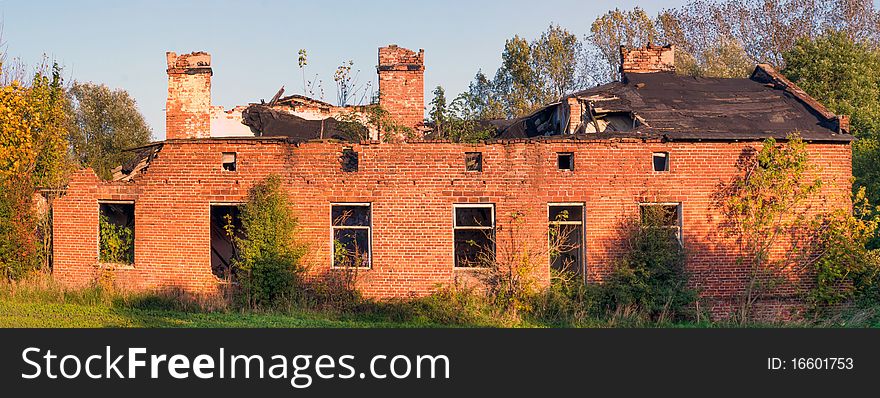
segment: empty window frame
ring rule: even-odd
[[[134,264],[135,221],[134,202],[125,202],[107,201],[99,203],[99,223],[98,227],[99,245],[99,259],[101,263],[124,264]]]
[[[681,233],[682,225],[681,203],[642,203],[640,206],[640,223],[643,228],[654,228],[668,231],[669,235],[680,242],[682,241]]]
[[[223,152],[221,156],[222,169],[226,171],[236,171],[237,167],[237,154],[234,152]]]
[[[583,275],[584,253],[584,205],[580,203],[561,203],[557,204],[551,203],[548,207],[549,239],[550,267],[556,271]]]
[[[210,237],[211,265],[212,273],[220,279],[227,280],[232,276],[232,261],[238,254],[234,239],[244,237],[242,228],[240,208],[238,204],[211,204],[210,209]]]
[[[357,172],[359,167],[359,158],[358,153],[351,148],[343,148],[342,153],[340,159],[341,168],[343,172]]]
[[[371,268],[371,203],[339,203],[331,205],[331,230],[333,242],[332,263],[335,268]]]
[[[653,167],[653,171],[658,172],[665,172],[669,171],[669,152],[654,152],[652,155]]]
[[[482,152],[465,152],[465,161],[466,171],[470,171],[481,172],[482,170]]]
[[[559,170],[569,170],[569,171],[574,169],[574,157],[573,153],[569,152],[562,152],[557,154],[557,165]]]
[[[454,268],[464,268],[487,267],[495,258],[495,210],[493,204],[455,204],[453,208],[454,212]]]

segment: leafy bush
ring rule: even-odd
[[[99,260],[102,262],[113,263],[124,263],[128,264],[133,263],[133,244],[134,238],[132,228],[112,223],[107,216],[102,214],[99,218],[100,244]]]
[[[605,315],[626,313],[660,322],[685,318],[692,315],[692,306],[697,298],[697,293],[688,286],[689,274],[685,267],[685,256],[682,246],[673,232],[660,226],[659,218],[665,216],[648,208],[641,223],[630,221],[623,224],[625,253],[618,260],[610,277],[603,283],[600,293],[599,308]]]
[[[880,223],[876,208],[871,207],[865,194],[865,189],[861,188],[856,194],[853,200],[853,212],[846,209],[840,209],[818,215],[813,221],[810,229],[813,239],[808,243],[807,264],[812,263],[816,274],[816,286],[810,297],[815,304],[822,305],[832,305],[869,295],[877,297],[878,283],[880,276],[880,250],[868,250],[866,247],[869,241],[875,237]]]
[[[574,273],[551,270],[552,276],[550,286],[541,292],[532,296],[532,303],[529,318],[539,323],[557,326],[571,326],[578,327],[589,326],[601,323],[601,319],[599,303],[602,296],[602,285],[592,284],[585,284],[581,276]]]
[[[321,311],[341,312],[352,311],[365,302],[363,297],[356,287],[356,283],[358,272],[357,268],[346,267],[339,269],[332,269],[317,279],[299,284],[299,289],[290,304],[309,309]]]
[[[744,290],[739,298],[739,309],[734,316],[742,322],[747,322],[754,315],[752,309],[759,300],[772,296],[780,283],[784,283],[790,259],[770,254],[774,249],[785,245],[787,254],[791,254],[793,247],[782,240],[785,235],[804,229],[806,212],[809,208],[806,204],[823,185],[820,179],[810,180],[810,173],[816,170],[816,166],[810,162],[806,144],[797,133],[788,135],[786,142],[779,144],[772,138],[765,139],[760,149],[755,152],[744,151],[738,165],[741,173],[727,184],[722,184],[716,194],[716,205],[722,212],[724,219],[721,225],[723,231],[734,240],[739,254],[737,261],[748,270],[748,279]]]
[[[353,141],[370,140],[370,129],[378,130],[380,138],[383,142],[395,142],[401,139],[410,139],[415,138],[415,133],[411,127],[402,125],[394,120],[391,116],[389,112],[377,104],[372,104],[360,107],[359,112],[344,112],[337,116],[338,122],[337,127],[348,140]]]
[[[251,190],[248,202],[241,207],[241,217],[243,237],[236,237],[235,241],[239,255],[233,261],[233,271],[235,279],[240,285],[249,306],[259,306],[276,303],[282,297],[289,296],[303,267],[299,262],[305,253],[306,248],[296,242],[298,221],[291,211],[286,194],[282,190],[280,177],[271,174],[265,181],[254,186]]]
[[[526,230],[525,219],[522,212],[517,211],[510,214],[503,225],[496,227],[496,233],[508,235],[498,246],[495,234],[488,235],[490,243],[495,249],[481,248],[478,258],[478,263],[486,269],[478,274],[486,288],[486,295],[500,313],[515,318],[523,311],[529,311],[531,302],[530,298],[538,289],[538,282],[536,272],[541,266],[546,266],[546,256],[551,251],[546,242],[539,241],[535,242],[524,234]]]
[[[37,219],[32,204],[32,196],[33,188],[29,177],[11,176],[4,178],[0,178],[0,276],[8,280],[18,279],[39,267],[42,247],[34,232],[37,227]]]

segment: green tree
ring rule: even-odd
[[[556,25],[551,25],[539,38],[530,42],[524,38],[516,36],[506,41],[502,55],[501,66],[491,80],[481,72],[477,73],[467,92],[460,96],[459,106],[467,119],[485,119],[523,116],[549,103],[557,100],[563,95],[582,87],[583,81],[578,70],[578,61],[582,56],[582,44],[575,35]]]
[[[725,41],[732,41],[741,46],[748,58],[780,68],[784,67],[784,53],[793,47],[799,39],[819,37],[826,29],[842,30],[851,38],[857,40],[876,40],[878,31],[877,20],[878,14],[870,0],[727,0],[714,2],[695,0],[675,9],[665,10],[658,16],[661,40],[678,46],[684,52],[697,58],[698,64],[704,64],[702,57],[710,49]]]
[[[493,82],[482,71],[478,71],[473,80],[469,83],[468,90],[458,95],[450,105],[450,112],[454,113],[463,119],[468,120],[499,119],[507,117],[506,116],[502,107],[502,102],[495,96]]]
[[[253,306],[269,305],[292,293],[298,275],[303,269],[301,259],[306,251],[305,247],[297,242],[298,221],[292,211],[286,194],[283,189],[280,177],[276,175],[270,175],[266,180],[256,185],[251,189],[248,201],[241,209],[242,237],[236,237],[235,241],[239,255],[233,262],[234,274],[242,288],[248,305]]]
[[[430,101],[429,122],[434,124],[433,138],[449,140],[456,142],[477,142],[493,138],[495,134],[494,127],[479,120],[487,118],[478,113],[479,106],[474,105],[478,99],[463,93],[454,99],[452,103],[448,105],[443,87],[439,86],[434,90],[434,98]]]
[[[784,53],[786,67],[782,70],[783,74],[835,113],[851,116],[852,132],[859,137],[876,138],[880,129],[880,52],[867,43],[855,42],[843,31],[829,31],[815,39],[802,39],[790,50]]]
[[[492,83],[495,95],[500,98],[502,107],[507,117],[516,117],[525,115],[546,104],[557,100],[563,95],[580,87],[577,75],[577,60],[581,57],[582,47],[576,36],[556,25],[552,25],[537,39],[531,42],[516,35],[507,41],[502,55],[502,63]]]
[[[653,43],[672,44],[676,46],[676,69],[679,74],[707,77],[746,77],[753,69],[755,64],[739,40],[724,28],[732,23],[726,19],[724,10],[731,8],[734,4],[720,5],[702,2],[695,2],[679,9],[665,10],[652,19],[645,11],[638,7],[628,10],[616,9],[598,17],[591,25],[591,34],[586,39],[588,52],[593,57],[585,59],[585,67],[593,72],[589,74],[594,82],[601,83],[620,79],[620,46],[638,47]]]
[[[126,91],[120,89],[112,90],[105,85],[100,84],[75,82],[68,91],[70,102],[70,129],[69,140],[72,152],[81,164],[92,168],[100,178],[110,179],[114,168],[121,165],[130,159],[133,154],[124,150],[150,143],[152,133],[138,109],[134,100]]]
[[[740,298],[739,321],[744,322],[751,320],[753,305],[769,294],[781,279],[781,273],[787,263],[786,259],[772,255],[772,249],[781,245],[782,236],[804,228],[804,204],[821,186],[821,180],[807,180],[808,174],[814,167],[810,164],[805,142],[793,133],[784,144],[779,144],[772,138],[765,139],[762,146],[754,155],[745,158],[740,164],[741,174],[728,184],[722,186],[717,193],[717,205],[725,217],[721,225],[724,230],[734,241],[740,254],[738,260],[748,271],[745,289]]]
[[[430,102],[429,118],[429,122],[433,123],[437,132],[443,131],[448,115],[447,99],[446,101],[445,91],[442,86],[437,86],[433,92],[434,96]]]
[[[32,204],[33,185],[29,176],[22,176],[16,175],[0,179],[0,276],[6,279],[17,279],[39,268],[43,247],[36,232],[39,221]]]
[[[869,201],[875,205],[880,204],[880,143],[880,74],[880,52],[872,44],[854,41],[846,31],[829,31],[815,39],[802,39],[789,51],[784,54],[786,66],[782,71],[786,76],[836,114],[851,115],[851,132],[858,138],[853,147],[853,173],[855,177],[855,191],[862,187],[866,188]]]
[[[477,142],[489,139],[494,137],[495,131],[490,125],[480,122],[483,117],[478,116],[473,107],[466,105],[471,98],[464,94],[458,96],[452,103],[447,105],[445,91],[439,85],[434,92],[434,97],[430,103],[429,119],[434,125],[434,138],[449,140],[456,142]],[[465,110],[470,108],[470,112]]]
[[[539,100],[549,97],[550,101],[558,100],[563,96],[581,87],[581,78],[578,74],[577,64],[583,53],[582,43],[578,40],[577,36],[556,25],[550,25],[547,31],[543,32],[537,40],[531,43],[531,51],[533,67],[541,93],[535,97]]]
[[[514,37],[506,41],[502,56],[502,63],[492,82],[493,95],[500,99],[506,117],[517,117],[528,113],[544,103],[536,101],[539,95],[540,97],[537,72],[532,68],[532,48],[527,40],[518,36]]]

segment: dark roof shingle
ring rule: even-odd
[[[591,104],[597,113],[614,112],[632,113],[643,124],[634,128],[639,133],[649,133],[670,139],[693,140],[739,140],[786,136],[796,131],[807,140],[850,141],[854,138],[848,133],[846,124],[792,83],[767,66],[759,65],[750,78],[703,78],[679,75],[671,72],[641,73],[626,73],[623,82],[614,82],[571,94],[564,98],[575,97]],[[546,135],[532,127],[535,116],[559,106],[554,104],[513,122],[509,127],[499,129],[499,138],[531,138]]]

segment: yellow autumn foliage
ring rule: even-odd
[[[67,142],[68,131],[67,112],[67,102],[61,79],[60,70],[56,65],[51,68],[42,68],[27,85],[17,80],[0,85],[0,275],[10,278],[17,278],[42,265],[49,246],[49,229],[48,218],[35,213],[33,206],[33,196],[37,187],[59,188],[63,185],[71,166]],[[0,63],[0,83],[2,79],[3,67]]]

